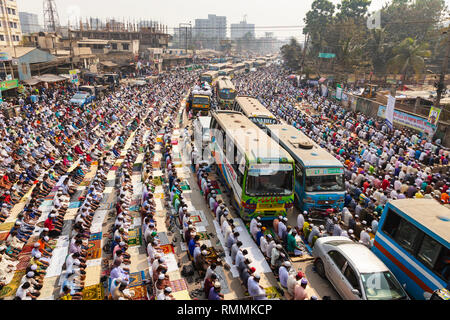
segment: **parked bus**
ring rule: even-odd
[[[234,76],[234,70],[231,68],[228,68],[220,70],[218,72],[219,77],[220,76],[225,76],[230,78],[231,80]]]
[[[245,66],[245,64],[243,63],[237,63],[232,66],[233,69],[235,74],[244,72]]]
[[[231,81],[232,80],[228,77],[219,77],[217,81],[216,82],[216,88],[217,100],[220,106],[223,106],[229,108],[231,107],[236,97],[236,91],[235,87]]]
[[[295,189],[296,203],[301,210],[315,211],[313,210],[324,211],[330,208],[343,209],[345,193],[344,170],[342,163],[327,151],[318,145],[299,130],[292,126],[287,124],[278,124],[274,125],[267,125],[269,135],[283,147],[295,160],[296,174]]]
[[[220,63],[216,64],[213,64],[209,66],[209,70],[212,71],[217,71],[222,70],[228,67],[229,65],[229,63]]]
[[[247,221],[259,215],[263,220],[271,220],[280,215],[285,216],[287,211],[292,210],[294,198],[294,162],[287,152],[285,151],[262,130],[240,112],[220,110],[212,113],[212,152],[220,179],[224,181],[228,190],[232,191],[233,204],[238,210],[242,218]]]
[[[261,59],[262,60],[257,60],[253,62],[253,67],[261,67],[266,66],[266,61]]]
[[[218,77],[218,71],[208,71],[201,74],[200,79],[202,83],[206,82],[210,84],[211,86]]]
[[[274,124],[278,123],[278,122],[274,115],[267,109],[255,98],[248,96],[239,96],[235,98],[235,102],[232,109],[242,113],[252,121],[260,127],[263,128],[268,124]]]
[[[372,248],[373,252],[384,262],[406,290],[413,298],[423,300],[428,298],[436,290],[444,288],[450,289],[450,210],[433,199],[401,199],[387,202],[380,219]]]

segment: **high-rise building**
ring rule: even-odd
[[[226,38],[227,28],[226,16],[217,16],[213,14],[209,14],[207,19],[195,19],[194,33],[194,37],[201,39],[212,39],[223,40]]]
[[[236,24],[231,24],[231,40],[235,40],[239,39],[243,37],[248,33],[250,33],[251,37],[255,39],[255,25],[253,24],[249,24],[245,21],[241,21],[240,23]]]
[[[0,0],[0,46],[17,46],[21,40],[22,36],[21,26],[19,17],[19,13],[17,8],[17,4],[15,0]]]
[[[21,26],[22,34],[29,34],[33,33],[40,32],[42,28],[39,24],[38,15],[33,13],[23,12],[19,12],[19,17]]]

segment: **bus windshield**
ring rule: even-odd
[[[251,196],[274,195],[291,195],[293,191],[293,168],[291,164],[259,164],[257,165],[252,165],[248,171],[246,191],[247,195]]]
[[[305,190],[308,192],[335,191],[344,191],[345,184],[344,181],[344,176],[340,174],[341,175],[307,175],[306,178]]]
[[[234,100],[236,96],[236,91],[227,89],[222,89],[221,91],[220,89],[219,95],[221,99],[230,100]]]
[[[208,105],[209,103],[209,98],[205,97],[194,97],[193,100],[193,104]]]
[[[203,76],[201,77],[201,81],[202,83],[206,82],[211,83],[212,81],[212,77],[210,76]]]
[[[361,274],[362,283],[366,294],[367,300],[396,300],[405,299],[406,297],[405,293],[401,286],[391,273],[392,272],[386,271],[385,272],[381,272]]]

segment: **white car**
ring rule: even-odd
[[[408,295],[395,277],[386,266],[372,251],[362,244],[356,243],[345,237],[339,237],[331,236],[317,239],[314,245],[312,254],[315,259],[314,263],[317,273],[324,278],[328,279],[342,298],[346,300],[400,300],[409,299]]]

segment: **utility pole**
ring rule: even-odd
[[[445,76],[447,71],[448,65],[448,61],[450,57],[450,28],[447,29],[447,30],[442,33],[447,34],[447,45],[446,54],[443,62],[440,76],[439,81],[437,84],[437,94],[436,98],[435,107],[439,108],[440,102],[442,95],[446,88],[445,81]]]

